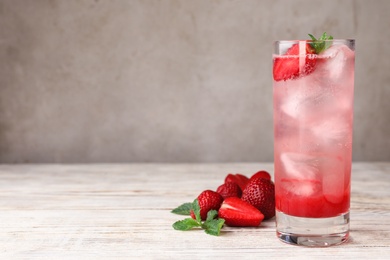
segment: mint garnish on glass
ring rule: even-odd
[[[312,40],[312,41],[310,44],[313,49],[314,49],[316,54],[318,54],[327,49],[332,45],[333,36],[327,35],[325,31],[319,39],[316,39],[312,34],[308,34]]]

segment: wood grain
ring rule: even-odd
[[[273,171],[272,164],[255,164],[102,164],[80,165],[0,165],[0,259],[20,258],[43,259],[75,258],[79,259],[136,258],[157,259],[180,258],[201,259],[213,257],[254,259],[255,258],[304,258],[313,259],[334,257],[346,259],[366,258],[371,259],[382,259],[390,257],[390,163],[354,163],[353,168],[352,198],[351,205],[351,238],[349,242],[339,246],[328,248],[303,248],[284,244],[276,239],[274,220],[265,221],[259,228],[238,228],[224,227],[221,236],[217,237],[207,235],[200,230],[182,232],[173,230],[171,224],[184,217],[172,214],[170,210],[182,203],[192,201],[203,189],[216,189],[221,183],[228,172],[239,172],[249,175],[260,169]]]

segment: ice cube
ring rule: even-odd
[[[343,158],[339,157],[332,157],[328,156],[330,157],[325,157],[321,158],[321,169],[323,177],[322,184],[322,188],[325,198],[329,201],[333,203],[341,203],[344,197],[345,175],[345,164]]]
[[[318,158],[315,156],[297,153],[282,153],[280,158],[285,172],[288,179],[301,180],[321,180],[318,162]]]
[[[281,159],[286,175],[281,182],[284,190],[296,195],[303,196],[320,196],[322,193],[327,200],[333,203],[339,203],[343,200],[345,181],[345,170],[343,158],[334,156],[319,156],[296,153],[282,153]]]
[[[329,78],[333,81],[337,81],[342,78],[342,75],[346,73],[344,71],[353,69],[353,67],[350,67],[354,60],[354,53],[348,46],[344,45],[333,45],[322,53],[321,52],[320,57],[325,59],[326,61],[318,65],[318,70],[326,70]]]
[[[308,120],[314,116],[318,110],[322,109],[323,105],[331,102],[333,96],[332,89],[324,87],[327,86],[321,80],[316,73],[313,73],[300,79],[290,83],[283,98],[281,109],[284,113],[295,119],[299,118],[302,121]]]
[[[292,194],[296,196],[309,197],[320,196],[322,191],[321,182],[317,180],[302,180],[286,179],[282,179],[281,182],[282,188],[290,194]]]
[[[311,132],[313,133],[314,137],[319,143],[323,145],[336,144],[345,144],[349,139],[349,134],[351,130],[348,120],[341,115],[332,115],[327,118],[320,118],[312,123],[310,126]]]
[[[299,114],[300,106],[299,106],[305,99],[299,91],[299,84],[298,86],[289,88],[289,93],[287,93],[284,97],[283,102],[281,106],[281,109],[284,113],[293,118],[297,118]]]

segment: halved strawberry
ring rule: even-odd
[[[264,215],[256,208],[248,203],[243,201],[236,197],[230,197],[225,199],[220,208],[218,212],[219,218],[223,218],[225,220],[225,224],[229,226],[244,227],[256,227],[260,225],[262,220],[264,219]]]
[[[282,56],[277,57],[274,59],[273,70],[273,76],[275,81],[294,79],[304,75],[308,75],[314,71],[317,60],[314,55],[307,55],[310,54],[315,54],[316,52],[314,48],[308,43],[305,40],[303,44],[295,44],[287,50],[287,52]]]
[[[240,188],[242,190],[244,189],[249,180],[249,178],[244,175],[237,173],[238,174],[233,174],[229,173],[225,178],[225,183],[228,182],[235,182]]]

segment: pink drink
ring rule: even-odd
[[[296,229],[301,233],[312,228],[314,233],[316,228],[321,226],[320,219],[342,216],[346,228],[339,232],[348,237],[349,220],[344,220],[349,216],[352,148],[353,99],[354,77],[354,40],[334,40],[331,47],[319,54],[306,54],[303,47],[295,59],[299,58],[299,66],[305,66],[306,57],[316,60],[313,70],[306,74],[293,79],[274,81],[274,155],[276,203],[278,232],[284,233],[288,230],[294,230],[294,224],[299,222],[290,221],[289,217],[314,219],[313,226],[306,228],[302,226]],[[294,44],[293,42],[278,42],[278,51],[274,55],[274,59],[288,59],[293,57],[284,55],[283,50],[290,47],[281,44]],[[318,234],[308,232],[307,236],[314,235],[324,236],[323,231],[329,227],[323,226],[323,230]],[[306,44],[301,41],[295,44]]]

